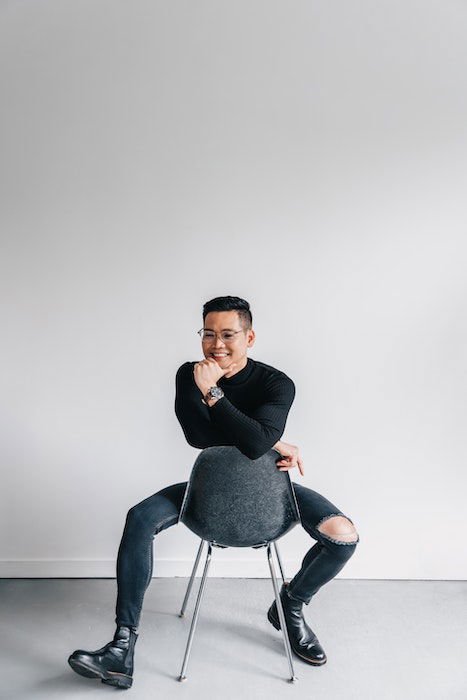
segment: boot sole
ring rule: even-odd
[[[321,660],[313,660],[309,658],[304,656],[300,653],[294,648],[293,643],[289,635],[289,640],[291,648],[295,655],[296,655],[303,660],[311,665],[320,666],[326,663],[327,659]],[[271,613],[268,609],[267,617],[270,623],[274,626],[276,630],[280,631],[281,629],[280,623],[278,619],[276,619]]]
[[[84,677],[91,678],[101,679],[101,682],[116,687],[126,689],[130,688],[132,686],[133,678],[125,674],[110,671],[104,672],[98,670],[76,659],[70,657],[67,662],[75,672]]]

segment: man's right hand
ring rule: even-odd
[[[300,457],[298,447],[281,441],[279,441],[272,447],[281,454],[282,459],[276,462],[276,464],[281,472],[298,466],[301,475],[304,476],[304,471],[302,458]]]

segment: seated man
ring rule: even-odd
[[[297,447],[280,441],[295,394],[295,384],[285,373],[247,356],[247,350],[253,346],[255,338],[250,307],[246,300],[226,295],[207,302],[203,308],[203,327],[200,331],[204,361],[184,363],[176,373],[175,411],[189,445],[201,449],[218,445],[233,445],[253,461],[273,448],[282,456],[276,463],[280,471],[297,467],[303,476],[303,463]],[[177,523],[187,483],[182,482],[168,486],[132,507],[128,512],[117,560],[116,630],[113,640],[97,651],[75,650],[68,660],[73,670],[86,677],[99,678],[105,683],[127,689],[133,682],[134,650],[145,592],[151,580],[153,569],[153,539],[156,534]],[[305,555],[300,569],[290,582],[282,584],[281,593],[288,633],[293,653],[312,666],[326,663],[326,655],[316,636],[303,618],[302,603],[308,604],[319,589],[339,572],[354,552],[359,538],[352,521],[325,497],[310,489],[292,482],[304,528],[316,542]],[[280,629],[275,600],[267,612],[268,619],[275,628]]]

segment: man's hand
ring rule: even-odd
[[[303,476],[304,472],[302,458],[300,457],[298,447],[281,441],[279,441],[272,447],[281,454],[282,459],[276,462],[276,464],[281,472],[298,466],[301,475]]]
[[[208,358],[196,363],[193,370],[195,382],[203,395],[204,396],[211,387],[215,385],[222,376],[228,376],[228,373],[235,369],[236,363],[231,363],[227,368],[223,369],[219,365],[214,358]]]

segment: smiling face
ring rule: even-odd
[[[207,313],[204,323],[204,329],[212,331],[217,334],[213,338],[207,339],[202,342],[202,348],[205,358],[213,357],[221,368],[225,368],[233,362],[235,362],[236,366],[232,376],[246,366],[247,362],[247,349],[253,346],[255,338],[255,333],[252,328],[244,330],[240,322],[239,316],[237,311],[234,310],[230,311],[215,311]],[[235,333],[230,341],[222,340],[220,333],[227,332]]]

